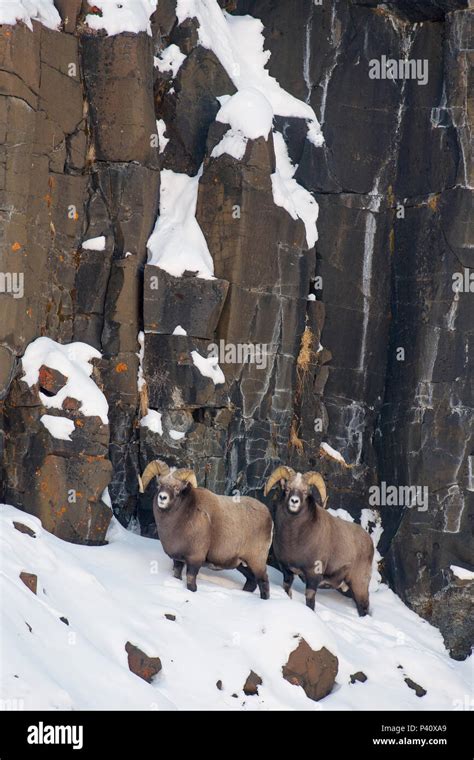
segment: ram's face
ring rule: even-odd
[[[309,489],[302,476],[298,473],[292,480],[284,483],[284,503],[288,511],[292,514],[298,514],[302,509],[307,499]]]
[[[159,509],[165,511],[170,509],[178,503],[183,492],[188,487],[189,490],[189,484],[171,476],[170,474],[160,479],[158,489],[156,496],[156,504]]]

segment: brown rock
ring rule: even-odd
[[[127,642],[125,646],[128,656],[128,664],[130,671],[149,683],[151,683],[155,675],[161,671],[162,667],[161,661],[159,657],[150,657],[137,647],[129,642]]]
[[[36,535],[34,531],[23,523],[15,522],[13,524],[14,526],[18,531],[28,535],[36,539]]]
[[[67,396],[63,401],[62,406],[63,410],[68,411],[78,411],[81,406],[81,402],[71,397]]]
[[[20,578],[27,587],[36,595],[37,591],[37,575],[23,571],[20,574]]]
[[[330,693],[334,684],[338,670],[338,659],[324,647],[315,652],[302,637],[297,648],[291,652],[287,663],[282,668],[283,677],[292,684],[301,686],[305,692],[307,697],[315,701],[322,699]]]
[[[67,382],[67,377],[57,370],[48,367],[44,365],[42,365],[39,370],[39,385],[41,392],[49,396],[56,395]]]
[[[263,682],[259,675],[252,670],[251,670],[247,678],[243,688],[245,695],[249,696],[258,695],[258,686],[262,684]]]

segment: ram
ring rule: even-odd
[[[360,616],[367,615],[369,606],[369,588],[374,550],[373,542],[367,532],[358,525],[338,518],[326,511],[327,494],[325,484],[321,474],[315,472],[297,473],[289,467],[279,466],[268,479],[265,488],[265,496],[279,483],[282,489],[275,513],[275,530],[273,542],[274,553],[283,573],[285,590],[291,597],[291,588],[295,574],[300,575],[306,584],[306,604],[314,611],[316,591],[320,585],[337,588],[353,597]],[[323,506],[317,504],[312,487],[317,488]]]
[[[262,599],[269,599],[269,584],[266,566],[268,554],[272,538],[272,521],[270,513],[265,505],[250,497],[242,496],[237,500],[228,496],[218,496],[207,489],[198,487],[195,473],[189,469],[171,470],[165,462],[154,460],[148,464],[139,480],[140,490],[144,491],[153,477],[157,477],[158,487],[153,503],[153,510],[159,536],[165,552],[173,559],[174,576],[181,580],[184,564],[186,568],[187,589],[197,591],[196,578],[200,568],[204,565],[218,570],[236,568],[246,577],[244,591],[253,592],[258,585]]]

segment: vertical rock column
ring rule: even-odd
[[[143,269],[146,258],[146,243],[155,221],[159,202],[158,142],[153,100],[153,39],[145,33],[133,34],[124,33],[112,37],[84,34],[80,39],[91,134],[89,161],[91,177],[86,210],[87,225],[83,239],[106,238],[105,251],[80,250],[76,284],[77,308],[74,336],[76,340],[84,340],[101,349],[103,356],[99,369],[110,408],[110,455],[114,470],[109,490],[117,514],[126,524],[135,511],[137,490],[138,436],[137,426],[139,349],[138,334],[142,327],[142,293]]]

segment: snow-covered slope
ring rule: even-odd
[[[208,570],[200,572],[197,593],[188,592],[183,583],[171,577],[170,562],[157,542],[126,531],[113,519],[106,547],[87,547],[65,543],[43,530],[38,520],[4,504],[0,509],[1,597],[1,699],[14,700],[25,709],[211,709],[215,710],[296,709],[456,709],[470,692],[471,663],[450,660],[438,631],[411,612],[383,584],[372,596],[372,616],[360,619],[351,601],[330,590],[317,593],[317,615],[306,608],[299,583],[290,601],[280,587],[281,575],[272,570],[271,600],[267,601],[241,591],[243,578],[235,571],[218,573]],[[314,649],[326,645],[340,660],[335,690],[320,703],[311,702],[300,687],[289,684],[281,677],[281,668],[296,645],[301,634]],[[129,672],[125,644],[129,641],[162,661],[163,668],[151,685]],[[264,679],[258,696],[246,697],[241,689],[251,668]],[[38,575],[37,597],[19,579],[22,570]],[[420,699],[404,682],[406,675],[424,687],[428,693]],[[368,676],[368,681],[351,685],[349,675],[361,670]],[[34,530],[36,538],[14,529],[15,520]],[[175,622],[166,618],[165,613],[177,616]],[[216,689],[216,681],[222,680],[223,690]]]

